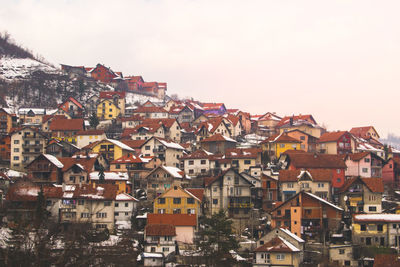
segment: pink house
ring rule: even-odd
[[[382,169],[382,177],[385,185],[390,185],[394,187],[392,188],[399,188],[400,184],[400,158],[390,158],[384,165]]]
[[[382,159],[370,152],[361,152],[359,153],[349,154],[345,156],[345,161],[347,168],[346,173],[345,171],[345,176],[358,176],[362,177],[369,178],[373,177],[378,178],[382,177]]]

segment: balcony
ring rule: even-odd
[[[153,152],[158,152],[162,153],[165,152],[166,148],[165,150],[165,147],[158,147],[160,148],[155,148],[154,147]]]
[[[251,203],[229,203],[228,206],[228,208],[252,208],[253,206],[253,204]]]
[[[22,147],[25,148],[41,148],[39,149],[43,148],[43,143],[35,144],[37,143],[33,144],[24,144],[26,143],[22,144]]]

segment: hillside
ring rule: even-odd
[[[98,95],[100,91],[113,91],[114,88],[106,84],[96,81],[90,77],[82,76],[78,78],[72,78],[62,73],[60,69],[34,57],[32,53],[10,42],[10,38],[3,35],[0,35],[0,107],[8,107],[15,110],[21,107],[43,107],[54,108],[65,99],[72,96],[84,103],[93,95]],[[148,100],[155,101],[161,101],[155,98],[133,93],[127,93],[127,105],[133,105],[138,102],[142,103]]]

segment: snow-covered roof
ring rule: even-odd
[[[43,156],[44,156],[52,163],[58,168],[63,168],[64,166],[55,156],[48,154],[43,154]]]
[[[132,196],[125,193],[121,193],[116,196],[116,201],[138,201],[137,199]]]
[[[170,173],[172,177],[177,178],[183,178],[181,173],[184,172],[178,168],[171,166],[161,166],[164,170]]]
[[[288,241],[281,237],[278,237],[280,240],[294,252],[299,252],[300,250],[295,246]]]
[[[308,192],[303,192],[306,194],[326,204],[338,210],[343,211],[343,209],[323,199],[313,194]]]
[[[154,253],[144,252],[140,255],[144,258],[163,258],[163,254],[161,253]]]
[[[5,172],[5,173],[8,177],[12,178],[13,177],[22,177],[28,175],[25,173],[21,172],[10,169]]]
[[[171,148],[180,150],[184,150],[184,149],[181,145],[177,143],[171,142],[161,139],[157,139],[159,138],[156,139],[162,144],[168,148]]]
[[[122,149],[130,151],[135,151],[132,148],[117,140],[111,139],[105,139],[108,141],[112,143],[117,146],[121,147]]]
[[[227,137],[223,135],[222,135],[225,140],[230,142],[234,142],[237,143],[237,141],[228,137]]]
[[[400,222],[400,214],[384,214],[380,213],[382,214],[362,214],[354,215],[355,222],[356,221],[376,221],[395,222]]]
[[[129,178],[129,176],[127,172],[104,172],[104,179],[107,180],[126,180],[126,182]],[[90,179],[93,180],[99,180],[99,172],[97,171],[90,173]]]
[[[293,233],[289,230],[288,229],[280,228],[280,230],[288,235],[297,241],[301,243],[304,243],[305,241]]]
[[[137,219],[147,219],[147,214],[149,213],[144,213],[146,214],[136,216]]]

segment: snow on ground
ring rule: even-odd
[[[0,60],[0,77],[6,80],[11,80],[15,79],[24,78],[28,76],[33,72],[39,70],[43,71],[47,73],[56,73],[60,71],[53,67],[30,58],[20,58],[6,57],[2,57]]]
[[[138,102],[141,104],[143,104],[147,101],[156,102],[160,102],[161,100],[161,99],[154,97],[140,94],[128,92],[127,91],[125,99],[126,101],[126,106],[131,106]]]

